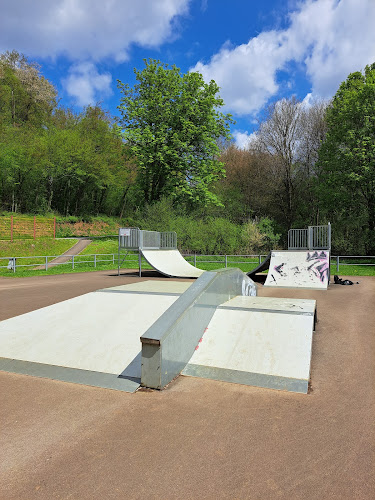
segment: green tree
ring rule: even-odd
[[[205,83],[201,74],[194,72],[182,75],[176,66],[169,67],[156,60],[147,60],[142,71],[135,70],[137,82],[133,88],[119,81],[119,87],[123,95],[119,109],[122,115],[121,124],[124,130],[123,135],[131,153],[136,158],[138,169],[138,183],[147,204],[166,196],[195,205],[219,204],[218,199],[211,190],[212,184],[224,175],[223,164],[218,160],[219,153],[218,140],[222,137],[229,138],[230,115],[225,115],[217,110],[224,104],[218,94],[219,88],[215,82]]]
[[[364,73],[356,72],[349,75],[346,81],[341,84],[327,112],[327,134],[319,152],[319,173],[318,188],[323,208],[327,211],[332,222],[337,221],[338,225],[336,231],[348,234],[352,241],[351,251],[375,253],[375,63],[366,67]]]
[[[27,122],[37,126],[43,125],[50,118],[52,111],[56,106],[56,100],[57,92],[53,85],[41,75],[39,65],[33,62],[29,62],[25,56],[16,51],[8,52],[0,55],[0,118],[6,123],[11,123],[14,125],[19,125]]]

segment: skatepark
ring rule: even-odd
[[[362,277],[360,286],[315,288],[253,285],[251,280],[231,270],[204,274],[196,280],[171,280],[149,270],[139,277],[136,272],[104,272],[17,279],[0,279],[2,302],[2,356],[15,364],[1,367],[0,381],[7,390],[1,392],[2,448],[7,457],[0,467],[4,498],[369,498],[373,489],[374,442],[373,413],[374,341],[372,332],[375,283],[372,277]],[[198,335],[181,376],[171,377],[170,356],[163,357],[170,347],[164,332],[166,317],[173,318],[181,309],[188,312],[177,317],[180,338],[184,320]],[[289,381],[309,377],[309,390],[272,386],[268,380],[279,383],[281,372],[272,373],[265,370],[276,366]],[[170,378],[156,377],[152,370],[144,374],[149,383],[138,389],[144,367],[156,357]],[[38,372],[38,365],[67,367],[60,377]],[[135,331],[138,344],[120,341],[126,331]],[[114,378],[120,383],[137,385],[132,389],[111,386]],[[289,373],[292,358],[300,360],[306,360]],[[98,373],[107,373],[107,382],[98,383]],[[204,316],[206,323],[203,334],[198,331]],[[259,365],[271,352],[275,358]],[[114,377],[114,365],[124,376]],[[160,383],[164,391],[148,389]],[[99,345],[104,332],[108,342]],[[175,330],[171,319],[167,332]],[[67,342],[75,348],[64,349]],[[76,381],[77,372],[84,378]]]
[[[141,387],[161,390],[180,374],[261,387],[307,393],[310,377],[313,332],[315,328],[317,313],[315,300],[257,297],[257,285],[243,272],[236,268],[207,272],[197,269],[186,262],[178,251],[176,233],[144,232],[137,228],[119,229],[119,264],[121,249],[139,250],[139,264],[143,256],[166,276],[197,277],[196,281],[185,286],[178,281],[156,284],[149,280],[137,285],[123,285],[102,289],[1,322],[0,327],[0,370],[132,392]],[[294,258],[298,266],[295,273],[280,272],[285,263],[274,266],[287,284],[299,287],[320,287],[321,277],[315,284],[316,272],[308,271],[323,259],[306,257],[303,251],[287,253],[291,270]],[[274,264],[275,257],[272,251],[270,266]],[[309,266],[308,270],[303,268],[303,259]],[[326,257],[329,250],[321,251]]]

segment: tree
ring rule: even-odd
[[[285,229],[289,229],[295,224],[311,224],[318,219],[318,206],[312,195],[311,179],[316,175],[314,166],[317,160],[318,151],[322,140],[325,134],[325,110],[328,104],[323,101],[317,101],[308,106],[297,100],[294,96],[288,99],[283,99],[272,104],[268,109],[265,120],[261,123],[254,140],[250,144],[250,150],[272,157],[272,166],[269,170],[270,175],[268,188],[274,201],[270,211]]]
[[[175,66],[169,67],[156,60],[145,60],[145,67],[142,71],[134,70],[137,81],[133,89],[119,81],[119,87],[123,95],[119,109],[122,115],[121,124],[124,129],[123,135],[131,153],[136,159],[139,171],[137,181],[146,202],[151,203],[165,196],[196,205],[218,204],[218,199],[210,189],[213,183],[224,175],[223,165],[218,158],[219,153],[218,140],[222,137],[229,138],[230,115],[221,114],[218,110],[224,103],[218,95],[219,88],[215,82],[205,83],[201,74],[194,72],[181,75],[180,69]]]
[[[283,99],[269,106],[267,113],[266,121],[262,122],[256,135],[256,139],[252,146],[259,150],[272,156],[277,176],[281,178],[283,189],[278,191],[279,207],[283,215],[284,221],[287,227],[291,227],[295,214],[295,209],[294,196],[296,188],[295,183],[295,169],[297,148],[300,135],[300,128],[301,104],[294,96],[290,99]]]
[[[25,56],[16,51],[8,52],[0,55],[0,115],[5,121],[14,125],[29,122],[34,125],[39,125],[44,123],[50,116],[56,105],[56,98],[57,94],[56,90],[52,84],[40,74],[40,69],[39,65],[33,62],[29,62]]]
[[[365,68],[364,73],[358,72],[352,73],[340,86],[327,112],[327,134],[319,153],[319,177],[318,188],[321,198],[322,205],[330,214],[331,220],[336,219],[340,224],[340,230],[344,233],[350,233],[353,244],[352,251],[375,253],[375,63]]]
[[[275,206],[274,198],[277,192],[280,188],[280,183],[277,176],[274,171],[274,162],[272,156],[266,153],[250,150],[239,149],[232,143],[222,151],[220,159],[225,164],[226,176],[217,187],[226,208],[222,215],[229,217],[236,222],[245,222],[256,217],[270,216],[274,218],[275,214],[278,210]]]

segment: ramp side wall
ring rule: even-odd
[[[158,389],[162,389],[183,370],[193,354],[218,305],[223,303],[238,295],[245,295],[256,296],[257,288],[254,282],[239,269],[233,268],[204,273],[149,329],[141,338],[142,346],[142,370],[141,385],[147,387]]]

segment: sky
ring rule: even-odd
[[[294,95],[308,105],[316,99],[330,99],[350,72],[363,70],[367,64],[375,63],[375,0],[20,0],[0,0],[0,52],[16,50],[41,65],[41,72],[57,88],[61,105],[80,111],[87,105],[99,103],[113,115],[119,115],[120,92],[117,87],[117,79],[132,86],[136,83],[134,69],[143,70],[144,59],[152,58],[180,68],[182,72],[199,71],[207,82],[214,79],[220,88],[220,94],[226,104],[221,111],[232,114],[236,123],[231,126],[232,136],[239,147],[245,147],[269,103]]]

